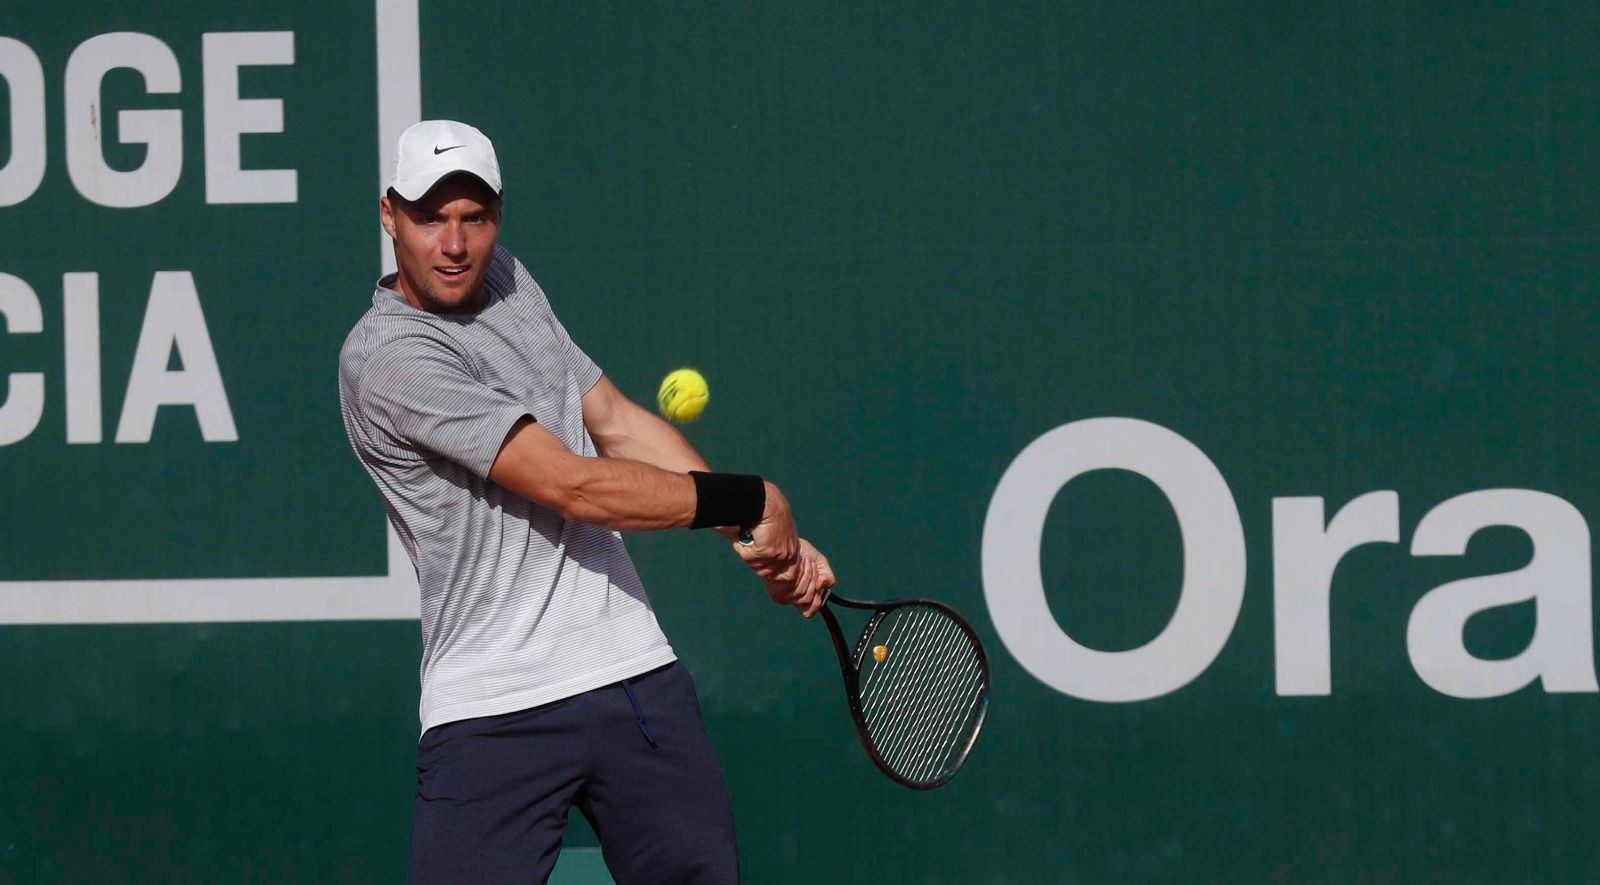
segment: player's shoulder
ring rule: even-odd
[[[491,259],[489,270],[486,276],[486,284],[505,301],[536,307],[545,303],[544,293],[524,264],[505,245],[497,244]]]
[[[527,272],[521,263],[507,247],[501,244],[496,244],[491,255],[489,267],[486,277],[486,283],[491,289],[508,295],[515,289],[518,277]]]
[[[357,383],[369,364],[378,359],[402,359],[408,356],[446,351],[457,356],[463,356],[463,348],[450,325],[426,313],[409,309],[398,299],[385,299],[380,292],[373,304],[351,328],[341,348],[339,359],[340,377],[347,383]]]

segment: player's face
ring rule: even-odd
[[[420,201],[405,204],[385,196],[380,203],[383,225],[394,241],[399,291],[414,308],[436,313],[472,312],[482,307],[482,289],[500,227],[500,201],[487,186],[473,177],[461,176],[444,180]]]

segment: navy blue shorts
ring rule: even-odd
[[[599,835],[604,861],[618,885],[641,883],[737,883],[738,875],[736,839],[728,791],[704,728],[692,680],[685,668],[676,662],[630,679],[524,711],[447,723],[428,730],[419,741],[410,862],[411,882],[487,884],[545,882],[555,864],[570,808],[577,806]]]

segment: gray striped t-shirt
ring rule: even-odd
[[[675,659],[618,532],[564,519],[556,512],[512,493],[486,478],[509,429],[524,415],[531,416],[578,455],[598,455],[583,422],[581,399],[602,374],[556,319],[542,290],[509,251],[497,246],[486,279],[485,305],[478,313],[434,315],[409,306],[388,277],[378,283],[371,308],[352,329],[339,356],[341,414],[354,450],[381,493],[389,516],[416,568],[421,592],[421,722],[423,731],[441,723],[529,708],[638,674]]]

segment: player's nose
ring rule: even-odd
[[[466,239],[464,227],[456,221],[445,224],[440,241],[440,249],[447,256],[453,258],[465,257],[466,251]]]

